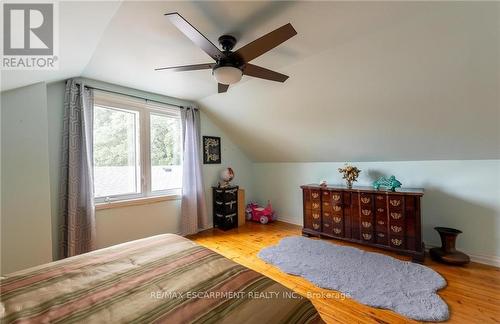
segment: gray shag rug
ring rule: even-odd
[[[278,267],[283,271],[287,273],[300,276],[320,287],[339,291],[363,304],[379,308],[389,309],[413,319],[423,321],[443,321],[449,319],[449,312],[447,304],[435,292],[447,285],[444,278],[432,269],[422,265],[399,260],[379,253],[368,252],[352,247],[337,245],[329,242],[296,236],[284,238],[277,245],[262,249],[259,253],[259,257],[265,261]]]

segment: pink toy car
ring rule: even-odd
[[[265,208],[260,206],[254,202],[249,203],[246,208],[246,219],[261,223],[262,224],[266,224],[275,220],[276,220],[276,215],[272,208],[271,204],[268,200],[268,204]]]

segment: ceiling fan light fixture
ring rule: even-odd
[[[241,80],[243,74],[241,69],[231,66],[222,66],[215,68],[213,71],[213,75],[217,81],[219,83],[227,85],[235,84]]]

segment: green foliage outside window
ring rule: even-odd
[[[130,166],[135,165],[136,157],[136,133],[136,117],[134,113],[111,109],[95,106],[94,113],[94,165],[98,167],[107,166]],[[152,114],[150,119],[151,153],[151,163],[153,166],[176,165],[180,165],[181,161],[180,132],[180,124],[178,119],[172,118],[165,116]]]

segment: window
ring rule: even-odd
[[[119,95],[113,95],[103,92],[95,91],[93,135],[94,161],[94,194],[97,202],[119,200],[180,193],[182,185],[182,144],[180,114],[179,109],[166,105]]]

